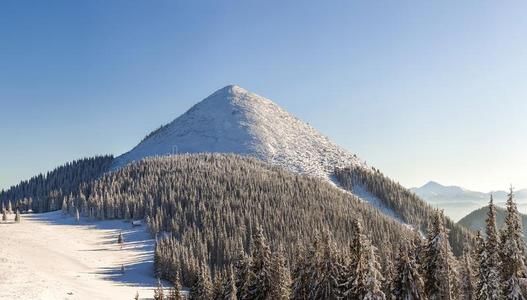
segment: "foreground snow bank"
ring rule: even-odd
[[[138,291],[141,299],[150,298],[156,282],[152,275],[153,248],[154,242],[148,235],[144,226],[132,227],[131,223],[120,220],[88,222],[82,219],[78,224],[74,218],[63,216],[60,211],[42,214],[23,215],[20,223],[11,222],[15,215],[10,215],[10,222],[0,224],[0,299],[132,299]],[[116,243],[119,232],[123,233],[125,243],[122,248]]]

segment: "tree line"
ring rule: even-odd
[[[155,253],[155,266],[156,274],[174,283],[171,294],[164,296],[163,290],[157,289],[156,299],[179,299],[182,283],[190,288],[190,299],[232,299],[359,299],[378,300],[391,299],[398,300],[431,299],[445,300],[454,299],[525,299],[526,289],[525,245],[521,231],[518,212],[511,191],[507,203],[507,219],[503,229],[497,230],[495,222],[495,209],[491,198],[484,237],[478,232],[475,248],[466,247],[462,256],[456,258],[451,249],[442,211],[435,210],[425,238],[418,234],[400,241],[398,249],[393,257],[381,257],[358,220],[354,220],[347,247],[339,247],[328,230],[318,233],[307,247],[297,246],[291,263],[286,259],[280,246],[273,249],[267,241],[261,227],[257,226],[253,233],[250,251],[246,252],[241,248],[233,255],[226,268],[212,276],[208,265],[203,261],[188,264],[166,265],[174,245],[171,237],[165,237],[158,241]]]
[[[434,208],[416,195],[398,183],[385,176],[377,169],[368,169],[359,167],[337,168],[334,173],[336,179],[343,188],[352,192],[357,188],[364,189],[383,202],[383,205],[389,208],[397,214],[405,223],[410,224],[422,231],[426,231],[434,215]],[[469,230],[455,223],[450,218],[445,217],[444,223],[449,231],[449,239],[455,254],[462,255],[465,241],[473,239],[473,233]]]

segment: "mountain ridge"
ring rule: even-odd
[[[504,206],[508,191],[493,191],[488,193],[470,190],[454,185],[446,186],[434,181],[430,181],[420,187],[414,188],[410,188],[411,191],[432,205],[439,207],[445,210],[446,214],[455,220],[459,220],[471,212],[486,205],[487,205],[491,194],[494,198],[495,202],[498,206]],[[527,205],[527,189],[520,189],[515,191],[515,195],[521,212],[525,213],[527,209],[520,207]]]
[[[364,161],[318,132],[314,128],[283,109],[271,100],[248,91],[236,85],[229,85],[216,91],[206,98],[193,106],[186,112],[169,123],[152,132],[131,150],[117,157],[111,169],[116,170],[129,163],[151,156],[159,156],[180,153],[195,153],[208,152],[231,153],[253,156],[271,164],[278,165],[290,171],[330,180],[331,173],[335,167],[357,166],[368,167]]]

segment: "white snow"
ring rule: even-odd
[[[120,168],[126,164],[150,156],[180,153],[218,152],[251,155],[269,163],[281,166],[291,171],[328,180],[335,167],[345,167],[353,165],[366,166],[365,162],[319,133],[313,128],[290,114],[268,99],[249,92],[240,87],[234,85],[220,89],[204,100],[194,106],[184,114],[159,130],[153,133],[130,151],[116,158],[114,169]]]
[[[23,215],[20,223],[0,223],[0,299],[114,299],[132,299],[138,291],[142,299],[151,298],[156,282],[152,275],[153,242],[145,231],[145,226],[135,227],[123,220],[90,222],[82,220],[78,225],[73,217],[64,217],[60,211],[42,214]],[[116,244],[118,233],[122,231],[125,241],[123,248]],[[124,274],[120,271],[123,264],[125,269]]]
[[[266,162],[277,165],[294,172],[326,180],[338,187],[332,175],[336,167],[358,166],[370,169],[364,161],[319,133],[311,126],[295,117],[270,100],[250,92],[236,85],[231,85],[217,91],[168,124],[151,134],[130,151],[116,158],[112,169],[117,169],[133,161],[137,161],[149,156],[166,155],[181,153],[196,153],[209,152],[232,153],[254,156]],[[382,212],[400,221],[393,210],[383,206],[382,201],[362,189],[360,195],[353,191],[358,197],[378,208]]]

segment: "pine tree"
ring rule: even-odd
[[[430,300],[454,299],[457,277],[452,276],[455,271],[456,266],[453,260],[453,255],[448,240],[448,235],[444,226],[444,217],[442,211],[436,210],[430,227],[429,228],[427,244],[423,253],[423,257],[425,280],[425,289]]]
[[[190,298],[197,300],[207,300],[212,299],[212,285],[210,276],[207,267],[202,264],[200,265],[195,281],[191,288],[190,293]]]
[[[472,257],[468,243],[467,245],[466,243],[462,259],[461,278],[462,283],[461,286],[461,299],[466,300],[475,300],[475,296],[474,298],[476,288],[475,281],[475,274],[474,276]]]
[[[245,287],[248,280],[249,270],[251,263],[250,259],[244,251],[240,242],[238,245],[237,256],[235,260],[233,265],[236,291],[236,295],[238,299],[242,299],[242,296],[246,294]]]
[[[318,236],[315,237],[313,244],[309,250],[302,248],[297,250],[298,254],[296,260],[295,265],[292,272],[292,285],[291,298],[297,300],[303,300],[308,298],[310,293],[311,281],[316,276],[309,271],[313,269],[312,265],[315,261],[315,257],[318,250]]]
[[[224,282],[222,296],[223,294],[223,299],[221,300],[236,300],[238,299],[237,295],[236,278],[234,272],[233,266],[231,264],[228,269],[227,275]]]
[[[80,216],[78,208],[76,208],[75,215],[76,222],[79,223],[80,221]]]
[[[502,250],[502,276],[504,283],[504,296],[508,299],[521,300],[525,300],[520,284],[520,280],[526,278],[525,253],[525,244],[520,217],[514,198],[513,188],[511,187],[506,203],[507,209],[507,214],[505,220],[505,227],[503,233],[504,238]]]
[[[17,208],[15,216],[15,222],[20,222],[21,218],[20,216],[20,212]]]
[[[492,195],[489,202],[489,211],[487,215],[485,232],[486,236],[485,249],[484,253],[480,248],[480,264],[482,264],[480,268],[480,280],[483,280],[482,284],[487,286],[481,286],[481,290],[479,292],[479,300],[484,298],[492,300],[497,299],[502,299],[502,288],[500,272],[500,265],[501,263],[499,255],[500,251],[500,244],[499,237],[496,226],[496,210],[493,201]]]
[[[381,283],[383,279],[380,270],[380,265],[378,262],[378,258],[376,254],[376,249],[368,240],[366,254],[367,252],[367,265],[365,277],[365,286],[366,288],[365,293],[362,299],[365,300],[385,300],[385,295],[381,289]]]
[[[271,283],[271,289],[269,297],[272,299],[281,300],[286,300],[290,298],[291,292],[291,278],[289,268],[287,264],[286,260],[284,256],[284,251],[281,247],[273,256],[271,263],[272,264]]]
[[[2,213],[2,221],[5,222],[7,221],[7,211],[4,209]]]
[[[414,256],[412,255],[413,249],[408,250],[404,245],[401,245],[397,259],[396,274],[394,281],[394,285],[393,294],[397,300],[414,300],[425,299],[424,284],[419,271],[419,267]]]
[[[395,271],[395,267],[392,261],[391,255],[387,255],[384,259],[384,269],[383,267],[384,273],[384,279],[382,283],[382,290],[388,300],[394,299],[395,297],[393,294],[395,277],[396,277]]]
[[[182,299],[181,294],[181,286],[179,273],[180,272],[176,271],[173,281],[173,285],[170,291],[170,293],[168,299],[171,300],[180,300]]]
[[[258,300],[263,299],[268,299],[271,288],[271,280],[272,274],[271,267],[271,252],[263,233],[262,229],[259,225],[254,233],[253,241],[254,241],[252,257],[252,262],[249,271],[245,298]]]
[[[317,251],[318,255],[315,258],[314,267],[316,271],[311,273],[311,278],[310,299],[337,299],[342,297],[343,292],[340,287],[341,274],[343,268],[339,261],[337,250],[329,231],[325,231],[322,237],[321,242],[317,245],[320,247]]]
[[[117,242],[120,246],[122,250],[122,248],[124,243],[124,239],[122,233],[122,231],[121,231],[118,236]]]
[[[383,278],[379,271],[380,267],[375,251],[374,247],[369,240],[363,233],[362,226],[358,220],[354,220],[353,235],[350,250],[350,256],[348,265],[343,272],[346,279],[342,281],[342,296],[346,299],[384,299],[385,295],[381,290],[381,283]]]
[[[163,286],[160,279],[158,277],[158,283],[157,287],[154,291],[154,300],[163,300],[165,299],[164,294]]]

